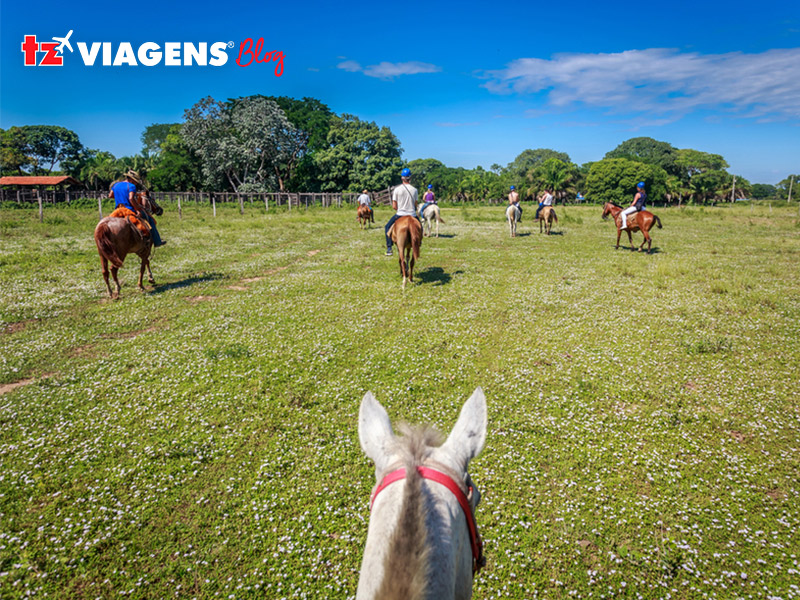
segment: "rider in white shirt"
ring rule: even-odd
[[[397,219],[402,216],[412,216],[416,217],[417,195],[417,189],[410,184],[411,171],[405,167],[401,172],[401,185],[395,187],[392,193],[392,207],[396,210],[396,214],[388,221],[385,227],[386,247],[386,256],[392,256],[392,241],[388,234],[388,231]]]

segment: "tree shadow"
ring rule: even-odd
[[[436,286],[444,285],[451,282],[452,278],[452,275],[446,272],[440,267],[429,267],[418,273],[417,276],[421,283],[432,283]],[[453,274],[460,274],[464,272],[460,270],[453,272]]]
[[[156,284],[151,294],[160,294],[172,290],[185,288],[200,283],[222,279],[223,275],[216,273],[210,273],[202,276],[194,276],[179,281],[163,284]]]

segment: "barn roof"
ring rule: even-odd
[[[83,185],[77,180],[68,176],[5,176],[0,178],[0,185],[38,186],[39,185],[52,186],[64,184],[71,185]]]

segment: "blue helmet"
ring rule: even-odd
[[[510,190],[515,190],[515,186],[513,185],[511,185],[510,188]]]
[[[411,173],[410,169],[408,168],[404,168],[401,172],[401,177],[410,177]]]
[[[432,189],[433,185],[432,187],[432,184],[428,184],[427,189]]]
[[[637,188],[645,189],[645,182],[640,182],[637,184]]]

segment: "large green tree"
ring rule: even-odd
[[[800,175],[795,174],[787,176],[776,185],[778,197],[782,199],[788,199],[790,190],[791,190],[791,196],[794,201],[800,198],[800,190],[797,189],[800,181]]]
[[[176,124],[172,123],[157,123],[147,126],[141,136],[142,148],[142,153],[146,156],[158,156],[162,150],[161,146]]]
[[[757,183],[752,185],[752,194],[753,198],[760,199],[775,197],[777,193],[777,187],[770,184],[765,184]]]
[[[0,173],[4,175],[24,175],[28,169],[34,165],[28,151],[27,141],[24,130],[20,127],[15,126],[6,130],[0,129]]]
[[[635,137],[623,142],[610,152],[606,153],[605,158],[625,158],[659,166],[671,175],[678,175],[680,171],[676,164],[678,152],[671,144],[659,141],[649,137]]]
[[[663,200],[667,190],[666,186],[667,174],[663,169],[655,165],[644,163],[623,158],[613,158],[600,160],[592,164],[586,181],[587,189],[587,198],[594,202],[600,203],[609,201],[624,205],[629,205],[635,195],[637,182],[644,181],[647,193],[650,201]]]
[[[315,153],[315,159],[319,167],[323,191],[357,191],[364,188],[375,190],[385,188],[394,182],[399,182],[399,172],[402,167],[400,142],[388,127],[380,127],[373,122],[362,121],[354,115],[344,114],[333,118],[327,138],[327,147]]]
[[[244,97],[223,104],[208,96],[185,111],[185,120],[181,132],[188,147],[197,154],[203,165],[203,172],[206,185],[212,189],[221,189],[226,181],[235,192],[241,189],[255,190],[283,189],[286,173],[297,160],[305,148],[304,134],[292,125],[276,103],[264,97]]]
[[[57,164],[62,172],[77,176],[82,165],[88,157],[76,133],[64,127],[45,125],[32,125],[12,128],[2,134],[2,152],[3,170],[26,174],[40,175],[52,173]]]
[[[83,165],[80,172],[80,178],[89,189],[98,190],[103,190],[108,189],[111,183],[121,175],[121,171],[116,158],[111,153],[104,151],[88,150],[89,157]]]
[[[550,149],[542,148],[537,149],[526,149],[521,153],[510,163],[509,163],[504,171],[506,178],[511,184],[520,183],[525,180],[529,173],[539,165],[545,161],[552,158],[560,160],[565,163],[570,164],[571,160],[568,154]]]
[[[574,179],[576,170],[575,165],[556,158],[549,158],[542,162],[529,172],[528,178],[535,186],[531,191],[535,194],[538,190],[545,189],[551,190],[556,199],[564,199],[567,194],[574,191],[572,184]]]

